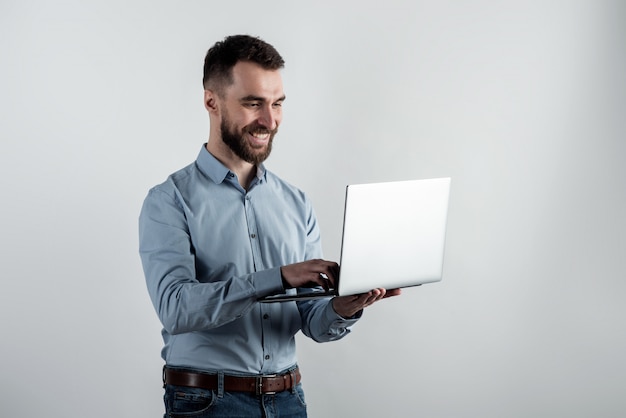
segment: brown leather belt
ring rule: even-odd
[[[299,383],[302,378],[298,367],[293,370],[283,374],[263,375],[244,377],[228,375],[224,375],[223,386],[224,391],[241,392],[252,392],[258,395],[263,394],[272,394],[290,389]],[[183,371],[166,367],[163,369],[163,378],[164,384],[179,386],[193,387],[214,390],[218,390],[218,375],[214,374],[197,373],[188,371]]]

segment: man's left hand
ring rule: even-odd
[[[357,314],[361,310],[384,298],[400,295],[401,293],[401,289],[393,289],[387,290],[383,288],[378,288],[362,294],[346,296],[341,296],[335,297],[332,301],[334,310],[341,316],[344,318],[350,318]]]

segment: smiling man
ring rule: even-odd
[[[272,142],[282,118],[282,104],[285,99],[280,72],[276,70],[268,70],[253,62],[241,61],[234,65],[231,71],[232,83],[225,88],[223,79],[205,81],[205,106],[211,118],[211,131],[207,149],[212,154],[228,160],[222,162],[239,166],[245,171],[253,166],[260,164],[270,155]],[[249,178],[240,178],[241,185],[246,188]]]
[[[206,55],[204,69],[204,103],[210,119],[210,133],[195,162],[169,176],[165,182],[151,189],[144,202],[139,221],[140,251],[149,294],[162,325],[166,416],[223,417],[306,417],[306,408],[295,350],[295,334],[299,331],[318,342],[337,340],[347,335],[364,308],[381,299],[400,292],[377,289],[360,295],[316,300],[267,304],[258,302],[259,298],[288,291],[305,292],[316,286],[333,286],[338,274],[338,263],[322,259],[319,228],[310,202],[304,193],[267,170],[263,163],[272,150],[272,143],[282,119],[282,106],[285,99],[281,74],[283,59],[272,46],[257,38],[238,34],[215,44]]]

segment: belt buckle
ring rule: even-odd
[[[256,395],[260,395],[264,394],[271,395],[278,393],[274,391],[263,392],[263,383],[264,379],[273,378],[277,377],[279,375],[275,374],[271,374],[273,375],[261,375],[256,377],[256,381],[255,390]]]

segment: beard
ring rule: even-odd
[[[233,153],[243,160],[254,165],[258,165],[267,159],[271,153],[273,138],[277,132],[277,128],[273,130],[268,129],[256,123],[248,125],[242,128],[240,133],[236,129],[228,120],[227,115],[223,115],[221,122],[221,134],[223,142],[233,151]],[[269,139],[266,145],[255,147],[251,146],[245,137],[249,133],[262,134],[269,134]]]

